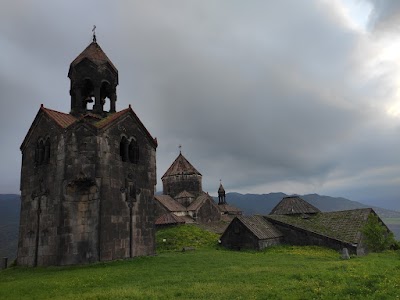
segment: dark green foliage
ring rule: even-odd
[[[370,251],[375,252],[381,252],[388,249],[396,243],[392,232],[388,232],[386,228],[375,214],[371,214],[368,216],[368,220],[366,224],[362,229],[363,235],[364,233],[365,243]]]

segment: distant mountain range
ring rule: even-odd
[[[12,194],[0,194],[0,257],[8,257],[10,260],[15,259],[18,241],[19,213],[20,215],[20,195]]]
[[[0,194],[0,257],[7,257],[11,260],[16,258],[18,239],[18,233],[20,206],[20,195],[12,194]],[[283,193],[255,194],[250,194],[228,193],[226,199],[228,203],[241,209],[245,215],[260,214],[265,215],[270,213],[272,209],[281,199],[287,195]],[[343,198],[337,198],[315,194],[301,195],[301,197],[322,211],[333,211],[371,207],[359,202],[353,201]],[[385,209],[377,207],[372,207],[381,218],[396,218],[400,219],[400,212]],[[394,225],[388,224],[388,226],[395,234],[398,240],[400,238],[400,225]],[[214,199],[218,202],[217,198]]]

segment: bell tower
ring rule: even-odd
[[[69,114],[54,110],[41,106],[20,148],[22,153],[21,180],[21,205],[17,264],[27,266],[71,265],[128,258],[145,255],[155,255],[154,205],[153,201],[156,182],[156,156],[157,140],[153,138],[131,107],[116,112],[116,88],[118,84],[118,71],[97,43],[95,34],[92,42],[70,64],[68,75],[70,82],[71,110]]]
[[[218,200],[219,200],[218,204],[221,205],[226,204],[225,195],[225,190],[222,184],[222,182],[220,179],[220,185],[218,191]]]
[[[103,51],[97,42],[94,33],[92,43],[81,53],[77,57],[70,65],[68,76],[71,81],[70,93],[71,97],[71,115],[78,116],[90,112],[103,116],[107,115],[107,113],[116,113],[116,88],[118,84],[118,71]],[[104,110],[107,98],[109,101],[109,110]]]

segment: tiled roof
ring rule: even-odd
[[[97,43],[98,42],[93,42],[86,47],[74,60],[71,64],[71,66],[75,66],[76,65],[84,59],[86,58],[98,65],[103,65],[101,64],[109,63],[112,68],[113,68],[115,72],[118,72],[116,68],[101,48]]]
[[[69,127],[71,125],[77,121],[77,120],[74,116],[46,108],[42,106],[41,105],[41,110],[58,124],[60,127],[65,128]]]
[[[154,197],[156,201],[160,202],[161,204],[171,212],[175,212],[186,211],[186,208],[178,202],[171,197],[167,195],[155,195]]]
[[[233,212],[237,213],[242,211],[241,210],[235,207],[228,204],[218,204],[218,207],[221,212]]]
[[[91,118],[99,120],[103,119],[103,117],[101,115],[90,112],[85,113],[84,116],[83,114],[81,118]]]
[[[109,124],[110,124],[121,116],[127,113],[132,109],[130,107],[115,113],[113,113],[106,117],[96,123],[95,122],[95,126],[98,128],[102,128],[105,127]]]
[[[189,211],[195,211],[200,208],[207,199],[209,199],[214,202],[212,198],[208,194],[204,193],[199,196],[191,203],[187,209]]]
[[[290,196],[282,199],[272,210],[270,214],[280,215],[303,214],[313,214],[319,212],[320,212],[320,210],[299,197],[300,196]]]
[[[178,156],[166,172],[162,177],[163,178],[168,176],[172,176],[181,174],[188,175],[196,174],[201,176],[201,175],[189,162],[181,153]]]
[[[152,137],[148,130],[137,116],[133,110],[132,109],[130,104],[129,107],[125,109],[115,113],[113,113],[109,115],[103,119],[94,124],[97,128],[104,128],[115,121],[122,116],[126,114],[131,114],[145,134],[148,136],[149,140],[153,143],[154,147],[157,147],[157,139]]]
[[[312,215],[272,215],[264,216],[273,223],[277,222],[289,225],[324,236],[338,240],[343,242],[355,244],[359,243],[361,235],[360,232],[363,226],[366,224],[368,216],[373,210],[369,207],[364,209],[360,209],[341,211],[319,213]]]
[[[256,215],[252,216],[238,216],[237,219],[253,233],[257,238],[262,239],[267,239],[281,237],[284,235],[262,216]]]
[[[181,192],[176,196],[175,197],[176,199],[185,198],[193,198],[194,196],[194,195],[190,193],[185,190]]]
[[[155,224],[156,225],[167,225],[180,224],[184,224],[185,222],[186,221],[182,218],[172,213],[169,213],[165,214],[156,219]]]

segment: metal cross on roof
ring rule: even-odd
[[[96,25],[93,25],[93,30],[92,28],[93,36],[93,42],[96,43],[96,35],[95,31],[96,29]]]

